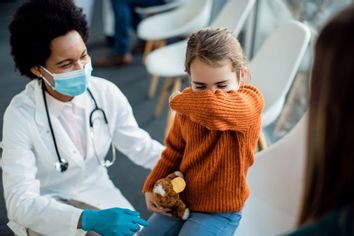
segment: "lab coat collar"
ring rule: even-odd
[[[34,83],[34,97],[35,115],[35,119],[38,125],[45,127],[48,125],[44,103],[42,95],[42,81],[38,79],[37,81],[33,81],[30,83]]]

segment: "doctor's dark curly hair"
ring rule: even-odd
[[[29,70],[34,66],[44,65],[51,53],[51,41],[57,37],[66,35],[70,31],[75,30],[80,34],[84,42],[86,43],[88,38],[88,28],[86,20],[81,8],[77,8],[72,0],[31,0],[26,2],[21,6],[19,7],[13,17],[13,19],[9,26],[11,51],[16,67],[22,75],[24,75],[32,79],[37,77]]]

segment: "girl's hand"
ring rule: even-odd
[[[147,208],[148,210],[159,214],[169,216],[173,216],[170,213],[170,209],[168,208],[159,207],[154,198],[154,196],[152,192],[147,192],[145,193],[145,197]]]

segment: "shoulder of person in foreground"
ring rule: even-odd
[[[40,81],[36,79],[33,79],[33,80],[29,82],[21,92],[17,94],[12,98],[10,103],[7,108],[6,111],[11,110],[18,110],[24,107],[28,108],[32,107],[34,110],[35,106],[35,100],[36,92],[41,91],[40,86]],[[42,96],[41,93],[40,96]]]
[[[330,212],[323,217],[318,220],[303,226],[295,231],[291,233],[285,235],[292,236],[334,236],[332,235],[341,236],[354,236],[354,213],[353,209],[343,211],[336,209]]]

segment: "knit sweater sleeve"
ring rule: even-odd
[[[239,131],[247,131],[249,127],[259,120],[259,118],[263,110],[264,103],[262,95],[254,86],[248,85],[242,85],[238,91],[234,91],[224,92],[218,89],[214,94],[209,90],[205,92],[194,92],[189,88],[185,89],[181,94],[174,97],[170,102],[170,107],[178,113],[188,116],[193,121],[211,130],[219,130],[224,131],[228,130]]]
[[[181,120],[182,118],[180,114],[176,114],[176,116],[172,127],[166,139],[165,138],[165,143],[166,149],[163,151],[160,159],[148,176],[144,184],[143,192],[151,192],[153,188],[154,184],[157,180],[165,177],[169,174],[179,169],[182,158],[184,154],[185,146],[185,142],[182,136],[181,129]]]

